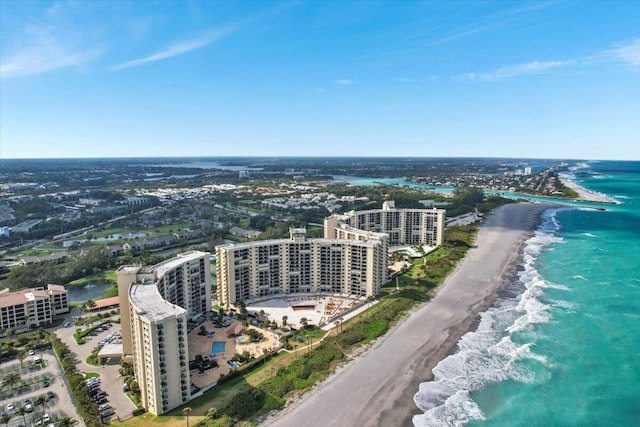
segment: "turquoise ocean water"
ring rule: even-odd
[[[593,162],[575,171],[575,181],[586,188],[615,198],[621,204],[604,206],[606,211],[577,208],[560,208],[547,211],[539,228],[526,245],[520,270],[495,304],[483,314],[477,330],[464,335],[458,344],[458,351],[441,362],[434,371],[434,381],[421,383],[414,400],[422,412],[413,418],[414,426],[640,426],[640,162]]]

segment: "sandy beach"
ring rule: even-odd
[[[618,203],[617,201],[609,197],[588,191],[588,190],[572,181],[564,174],[560,174],[559,177],[563,185],[569,188],[578,193],[578,200],[594,202],[605,203]]]
[[[270,418],[263,425],[284,426],[412,426],[411,416],[421,413],[412,400],[421,382],[431,379],[433,368],[454,349],[459,338],[473,327],[479,313],[487,308],[497,297],[497,292],[512,275],[517,265],[524,242],[539,223],[542,211],[558,205],[525,203],[503,206],[488,216],[478,235],[476,243],[454,273],[449,276],[435,298],[417,309],[384,338],[380,340],[367,352],[349,363],[324,384],[284,409],[278,418]]]

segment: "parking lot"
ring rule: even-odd
[[[112,327],[107,329],[85,337],[86,343],[81,345],[77,344],[72,336],[75,330],[71,322],[71,326],[64,327],[64,324],[52,330],[69,348],[72,352],[76,354],[79,361],[77,367],[78,371],[86,373],[95,373],[101,381],[99,385],[99,392],[104,392],[104,404],[108,404],[112,409],[114,413],[106,417],[105,420],[112,419],[125,419],[131,417],[132,411],[136,408],[123,391],[123,381],[119,371],[119,358],[108,360],[105,365],[97,366],[87,364],[86,359],[90,356],[93,349],[98,346],[99,342],[106,340],[109,335],[117,335],[116,333],[120,328],[120,323],[112,323]],[[72,322],[70,316],[68,321]]]
[[[0,382],[5,380],[9,375],[17,374],[21,380],[13,385],[13,389],[7,385],[2,389],[0,402],[2,406],[0,413],[4,412],[11,417],[8,424],[9,427],[50,425],[60,418],[67,416],[79,422],[78,426],[85,426],[72,403],[71,397],[65,383],[62,371],[52,350],[38,352],[28,356],[23,362],[22,367],[20,361],[15,359],[8,362],[4,362],[0,370]],[[22,406],[28,411],[22,416],[18,412]],[[40,395],[44,398],[42,403],[38,405]],[[39,358],[43,363],[36,362]]]

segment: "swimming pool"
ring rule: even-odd
[[[225,342],[215,341],[212,344],[211,348],[211,352],[212,354],[217,353],[221,353],[225,352]]]

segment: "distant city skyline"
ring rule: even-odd
[[[309,1],[70,2],[2,1],[0,22],[0,159],[19,158],[282,156],[478,157],[640,160],[640,1],[455,2]]]

